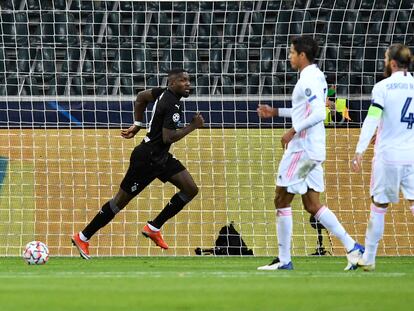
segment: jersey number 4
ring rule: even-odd
[[[413,112],[409,112],[407,117],[406,115],[412,100],[412,97],[408,97],[402,109],[401,113],[401,117],[400,121],[403,122],[408,123],[407,125],[407,129],[411,129],[413,128],[414,120],[414,114]]]

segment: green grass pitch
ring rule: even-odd
[[[19,258],[0,258],[0,292],[1,310],[8,311],[19,310],[52,310],[57,311],[74,310],[78,311],[129,310],[210,310],[284,310],[354,310],[411,310],[414,303],[413,287],[414,283],[414,257],[386,257],[378,258],[376,272],[355,271],[349,272],[342,271],[346,263],[345,257],[294,257],[295,271],[257,271],[255,267],[268,263],[271,258],[257,257],[132,257],[118,258],[94,258],[88,262],[77,258],[52,258],[45,266],[28,266]]]

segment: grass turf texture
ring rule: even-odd
[[[0,292],[1,310],[9,311],[18,310],[116,310],[282,310],[409,310],[414,304],[412,290],[414,283],[414,257],[382,257],[377,260],[377,270],[373,272],[354,271],[348,272],[342,271],[346,263],[345,257],[304,257],[294,258],[295,271],[256,271],[257,266],[266,264],[272,259],[261,257],[220,257],[153,257],[117,258],[94,258],[90,261],[85,261],[78,258],[52,258],[45,266],[28,266],[19,258],[0,258]]]

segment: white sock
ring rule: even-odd
[[[355,242],[349,235],[344,228],[339,222],[337,218],[333,212],[329,210],[328,206],[322,206],[315,216],[315,217],[326,229],[340,240],[348,252],[354,248]]]
[[[87,236],[86,238],[82,232],[81,230],[79,233],[79,238],[84,242],[88,242]]]
[[[371,203],[371,208],[370,217],[366,232],[365,245],[365,251],[363,255],[363,259],[367,264],[371,264],[375,263],[375,259],[379,242],[383,236],[384,228],[384,217],[386,213],[387,209],[378,207]]]
[[[278,254],[279,259],[282,264],[288,264],[291,260],[291,255],[290,251],[291,245],[291,240],[293,224],[291,207],[287,207],[285,208],[277,209],[277,233],[279,256]]]
[[[159,230],[161,229],[157,228],[149,223],[147,223],[148,227],[153,231],[156,232],[161,231]]]

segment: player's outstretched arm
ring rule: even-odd
[[[195,114],[192,120],[188,125],[181,129],[177,130],[175,130],[164,128],[162,133],[163,135],[163,142],[167,144],[171,144],[181,139],[196,129],[200,128],[204,126],[204,120],[203,116],[199,113]]]
[[[257,108],[257,112],[259,117],[262,118],[269,118],[278,116],[278,109],[265,104],[259,104]]]
[[[263,118],[282,117],[291,117],[291,108],[274,108],[268,105],[264,104],[259,104],[257,108],[258,117]]]
[[[133,138],[144,125],[142,122],[144,112],[149,103],[154,101],[155,100],[152,93],[152,90],[146,90],[139,92],[136,99],[134,107],[134,118],[135,120],[134,125],[131,126],[127,129],[121,130],[121,136],[124,138],[128,139]]]

